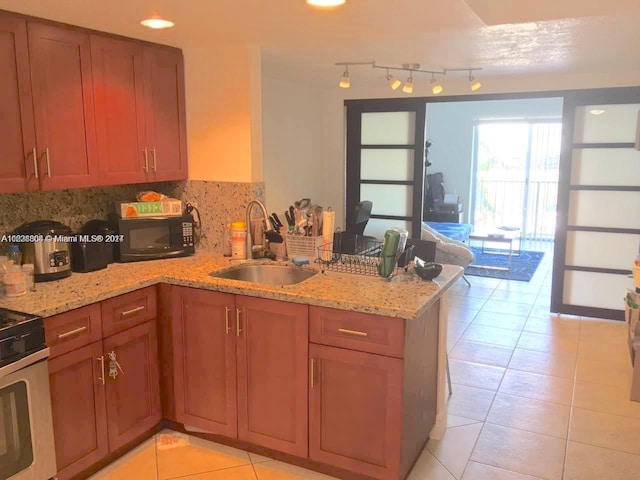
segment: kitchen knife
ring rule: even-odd
[[[287,221],[288,227],[293,227],[294,225],[294,223],[290,215],[289,211],[286,211],[284,212],[286,221]]]
[[[283,225],[278,216],[274,211],[272,214],[273,219],[275,220],[278,227],[279,228],[283,227]]]
[[[295,211],[293,206],[289,206],[289,213],[291,220],[291,225],[295,227],[296,225],[296,220]]]
[[[269,216],[269,222],[274,231],[276,231],[276,233],[279,229],[277,222],[274,220],[272,216]]]

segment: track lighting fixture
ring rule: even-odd
[[[438,95],[444,91],[443,85],[436,79],[435,75],[440,75],[444,76],[450,72],[463,71],[469,73],[468,79],[471,91],[476,91],[481,88],[482,84],[473,75],[473,71],[481,70],[483,69],[478,67],[464,68],[445,68],[440,71],[420,69],[420,64],[412,63],[404,64],[400,67],[381,65],[377,65],[374,60],[367,62],[338,62],[334,64],[337,66],[346,66],[341,80],[339,84],[342,88],[350,88],[349,66],[358,65],[368,65],[374,68],[386,69],[386,74],[385,78],[391,89],[395,90],[399,88],[402,83],[396,76],[390,74],[389,70],[399,70],[409,72],[409,76],[402,89],[404,93],[412,94],[414,89],[413,74],[417,72],[431,74],[431,90],[434,95]]]
[[[348,66],[346,66],[345,70],[339,83],[340,88],[350,88],[350,77],[348,69]]]
[[[414,89],[412,72],[410,72],[410,74],[402,89],[404,93],[411,94],[412,94]]]
[[[443,86],[435,79],[435,75],[433,73],[432,75],[431,84],[432,88],[432,92],[435,96],[436,95],[440,94],[443,90]]]
[[[402,83],[398,78],[394,76],[389,73],[389,69],[387,69],[387,74],[386,78],[388,82],[390,87],[392,90],[396,90]]]
[[[342,5],[346,3],[346,0],[306,0],[306,3],[312,6],[316,7],[327,8],[334,7]]]

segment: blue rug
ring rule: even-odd
[[[508,257],[504,255],[497,255],[489,253],[496,250],[485,248],[485,254],[481,253],[481,248],[473,246],[471,247],[476,257],[473,263],[468,266],[465,270],[466,275],[486,277],[527,282],[531,280],[544,255],[544,252],[528,251],[521,251],[519,256],[511,256],[511,267],[509,271],[484,268],[479,265],[497,267],[508,267]],[[499,251],[504,253],[504,250]]]

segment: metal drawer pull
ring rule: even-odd
[[[153,164],[152,162],[154,172],[157,172],[156,152],[156,148],[151,148],[152,156]]]
[[[35,146],[33,149],[33,156],[34,172],[35,178],[39,178],[38,166],[37,159],[37,150]]]
[[[123,318],[134,314],[140,311],[146,310],[144,309],[147,307],[143,306],[138,306],[140,307],[133,308],[133,309],[121,312],[121,315]]]
[[[311,358],[310,361],[310,387],[313,388],[314,388],[315,384],[315,380],[314,378],[315,374],[314,369],[315,371],[315,359]]]
[[[228,335],[231,329],[230,324],[229,317],[230,309],[229,307],[225,307],[225,333]]]
[[[143,150],[144,160],[144,165],[143,170],[146,174],[147,173],[149,172],[148,155],[148,149],[145,147]]]
[[[50,179],[51,177],[50,156],[49,152],[49,150],[48,146],[45,150],[46,159],[47,169],[47,175]]]
[[[96,359],[101,362],[101,376],[98,377],[98,380],[100,380],[104,386],[105,382],[105,377],[104,360],[104,356],[99,356],[101,357],[97,357]]]
[[[358,336],[363,337],[367,337],[369,333],[358,331],[340,328],[338,328],[338,332],[346,334]]]
[[[87,330],[87,326],[83,326],[78,328],[77,328],[68,332],[64,333],[58,335],[58,340],[62,340],[71,336],[73,336]]]
[[[240,317],[241,311],[240,309],[236,309],[236,318],[237,336],[239,337],[242,330],[241,331],[241,326]]]

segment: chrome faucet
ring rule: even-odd
[[[263,232],[265,232],[269,229],[267,224],[268,220],[268,216],[265,205],[260,200],[251,200],[246,207],[246,222],[248,230],[246,238],[246,245],[247,259],[250,259],[264,257],[268,249],[268,242],[265,235],[263,245],[254,245],[254,240],[251,233],[251,211],[254,206],[258,206],[262,212],[263,218]],[[260,255],[254,257],[254,254],[260,252]]]

